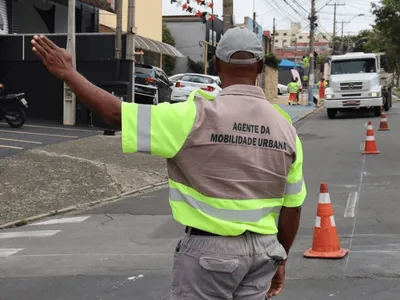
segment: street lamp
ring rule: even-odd
[[[353,18],[346,22],[342,21],[341,24],[342,22],[341,35],[341,53],[343,53],[344,48],[343,50],[344,45],[343,41],[344,35],[344,27],[353,21],[355,18],[365,16],[365,14],[359,14],[353,17]]]

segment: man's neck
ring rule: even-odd
[[[256,86],[256,82],[251,80],[238,80],[236,81],[232,81],[224,82],[222,83],[222,87],[223,89],[229,87],[229,86],[238,85],[243,85]]]

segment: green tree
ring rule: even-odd
[[[279,69],[280,60],[277,57],[274,53],[270,53],[265,55],[265,59],[264,61],[265,65],[275,69]]]
[[[398,55],[400,52],[400,1],[396,0],[382,0],[380,4],[372,4],[372,11],[375,16],[375,24],[373,27],[374,33],[368,41],[365,46],[373,48],[377,47],[381,51],[385,51],[389,62],[390,71],[396,72],[397,78],[397,84],[399,84],[400,64],[400,56]]]
[[[176,65],[176,57],[168,56],[169,55],[164,55],[162,56],[163,62],[163,69],[166,73],[166,74],[170,76]],[[162,26],[162,41],[172,46],[175,46],[175,40],[170,30],[167,25],[168,24],[163,23]]]

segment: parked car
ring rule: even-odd
[[[214,96],[217,96],[222,89],[219,77],[207,75],[187,73],[181,79],[176,82],[172,92],[171,98],[171,102],[181,102],[186,101],[189,95],[192,91],[197,89],[201,89]]]
[[[177,74],[169,77],[170,82],[172,82],[174,84],[184,76],[186,74]]]
[[[279,84],[278,82],[278,95],[280,95],[287,94],[288,92],[288,87],[282,84]]]
[[[142,104],[156,104],[164,102],[170,102],[173,84],[169,81],[168,77],[164,71],[160,68],[148,65],[140,64],[135,64],[135,102]]]

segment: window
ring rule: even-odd
[[[278,36],[280,34],[277,32],[276,31],[275,36]]]
[[[338,61],[334,61],[333,60],[332,65],[331,75],[346,74],[369,73],[376,73],[376,60],[373,58],[368,58],[366,59],[343,60]]]
[[[299,39],[303,39],[303,36],[299,36]]]
[[[310,36],[308,36],[307,39],[310,39]]]
[[[283,33],[283,36],[287,36],[287,33]]]
[[[275,40],[275,43],[279,43],[279,40]]]
[[[327,38],[324,34],[323,39],[327,39]]]
[[[283,39],[283,43],[286,43],[287,42],[286,38],[284,41]]]
[[[150,67],[142,66],[135,66],[135,73],[138,74],[145,74],[149,75],[152,74],[153,68],[149,66]]]
[[[197,83],[206,84],[212,84],[214,80],[211,78],[203,76],[195,75],[184,75],[181,80],[184,81]]]

